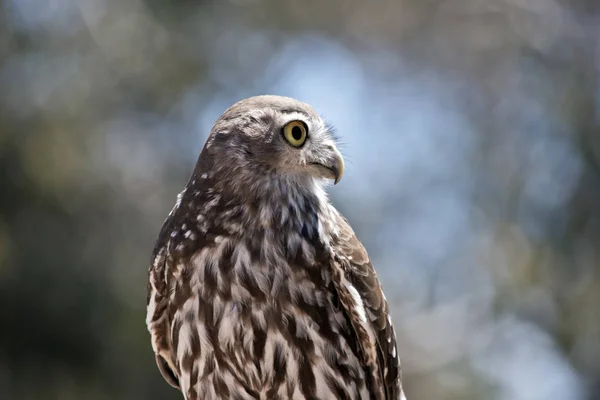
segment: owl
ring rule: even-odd
[[[291,98],[275,96],[257,96],[240,101],[226,110],[213,126],[188,182],[163,225],[154,249],[149,277],[146,321],[159,370],[168,383],[180,390],[186,400],[247,399],[404,399],[396,340],[387,302],[368,254],[347,221],[329,201],[326,191],[328,182],[338,183],[344,174],[344,162],[331,129],[311,106]]]

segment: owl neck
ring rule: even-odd
[[[222,176],[196,173],[188,184],[187,197],[196,192],[199,201],[196,213],[203,215],[216,215],[226,229],[232,233],[236,231],[246,234],[252,230],[260,231],[271,230],[275,232],[284,232],[288,230],[299,232],[316,239],[323,234],[322,217],[329,209],[328,199],[322,183],[310,177],[284,176],[269,174],[246,176],[242,170],[235,176]]]
[[[282,178],[267,179],[257,183],[263,188],[256,191],[257,195],[254,199],[254,208],[257,212],[255,216],[260,224],[265,227],[297,229],[316,229],[322,214],[328,205],[327,196],[321,185],[312,179],[304,180],[286,177]]]

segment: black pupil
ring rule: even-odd
[[[302,137],[302,131],[300,127],[298,126],[294,126],[292,129],[292,138],[293,136],[294,140],[299,141]]]

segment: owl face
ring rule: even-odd
[[[222,169],[230,168],[237,169],[244,177],[246,172],[251,172],[263,177],[282,178],[292,181],[321,180],[330,179],[337,183],[342,177],[344,170],[344,160],[336,146],[332,131],[322,118],[308,105],[292,99],[268,96],[259,96],[238,103],[227,110],[217,122],[207,143],[207,147],[211,148]]]

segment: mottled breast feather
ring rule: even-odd
[[[329,346],[353,353],[362,369],[361,373],[353,372],[351,363],[344,365],[339,355],[329,354],[330,359],[349,371],[344,373],[347,379],[363,379],[368,395],[362,394],[358,383],[354,398],[343,386],[349,383],[341,378],[330,378],[332,386],[338,385],[336,396],[322,398],[401,399],[400,372],[395,336],[386,301],[367,253],[347,223],[332,206],[321,218],[329,219],[323,228],[330,246],[317,244],[319,255],[312,260],[314,269],[307,269],[306,276],[330,293],[319,296],[321,305],[332,309],[324,313],[315,298],[302,297],[301,290],[281,285],[278,302],[290,304],[291,308],[273,308],[269,312],[284,310],[285,317],[271,314],[270,321],[283,321],[275,326],[282,331],[287,331],[284,336],[301,329],[306,332],[303,337],[295,336],[291,338],[300,353],[304,352],[319,356],[321,350],[315,350],[308,329],[300,327],[301,318],[292,314],[299,313],[310,315],[309,323],[335,328],[319,331],[327,335]],[[225,387],[233,381],[239,382],[246,395],[238,398],[260,399],[309,398],[300,396],[292,390],[281,396],[260,392],[261,378],[258,373],[269,375],[267,371],[256,369],[254,377],[238,374],[235,359],[244,360],[244,354],[235,356],[235,351],[228,354],[229,345],[225,343],[221,352],[215,352],[215,360],[222,365],[228,364],[227,357],[235,360],[228,368],[230,372],[214,382],[223,386],[213,390],[214,396],[203,396],[193,384],[202,373],[195,364],[199,357],[192,352],[201,352],[202,336],[183,327],[189,317],[183,319],[175,317],[195,295],[202,299],[194,313],[210,312],[211,318],[203,320],[217,326],[223,323],[223,303],[217,311],[207,298],[215,299],[221,278],[203,273],[207,281],[200,293],[195,293],[190,280],[194,269],[206,267],[192,263],[193,254],[200,254],[203,249],[217,248],[214,234],[186,236],[179,226],[189,229],[189,223],[183,222],[180,215],[183,211],[176,210],[165,223],[154,253],[154,261],[150,273],[148,322],[160,372],[173,387],[180,388],[180,378],[185,377],[186,398],[191,400],[229,398],[218,394],[236,390]],[[260,323],[255,314],[248,312],[249,326],[255,336],[245,362],[251,359],[259,365],[266,352],[256,349],[256,341],[262,341],[263,348],[268,347],[268,337],[257,335]],[[279,361],[279,368],[286,368],[285,362],[297,363],[298,380],[293,384],[302,385],[301,357],[293,361],[286,353],[287,347],[275,344],[271,351],[273,371]],[[269,293],[258,295],[260,283],[256,278],[240,275],[249,295],[262,297],[261,302]],[[194,236],[198,246],[193,253],[180,243]],[[299,254],[288,254],[287,260],[305,262]],[[313,371],[304,376],[315,385],[319,378],[314,376]],[[189,354],[181,353],[182,339],[189,350]],[[182,328],[192,336],[188,340],[181,337]],[[231,328],[232,334],[242,335],[242,329]],[[295,292],[301,295],[293,301],[291,294]],[[270,380],[277,374],[272,371]],[[297,281],[298,288],[304,283]],[[342,312],[335,313],[335,307]],[[211,364],[207,368],[217,368]]]

